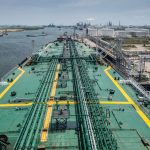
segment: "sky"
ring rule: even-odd
[[[118,25],[120,20],[121,25],[150,25],[150,0],[0,0],[0,25],[47,25],[53,23],[59,25],[73,25],[79,22],[89,22],[92,24],[106,24],[109,20],[114,24]]]

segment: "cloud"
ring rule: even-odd
[[[1,20],[0,24],[10,24],[14,23],[19,24],[19,23],[28,24],[46,24],[49,22],[55,22],[59,24],[63,23],[64,24],[72,24],[79,21],[84,21],[91,20],[93,24],[94,23],[104,23],[109,21],[116,22],[118,23],[120,19],[120,21],[127,24],[129,23],[150,24],[150,0],[0,0],[0,16]],[[139,15],[141,19],[137,20],[138,17],[134,17]]]

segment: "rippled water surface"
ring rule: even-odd
[[[42,46],[50,41],[52,41],[56,40],[58,36],[62,35],[64,32],[73,33],[73,29],[68,29],[64,28],[60,29],[56,28],[44,28],[46,29],[34,30],[30,31],[16,32],[8,33],[8,35],[6,36],[0,37],[0,78],[4,75],[11,69],[19,63],[26,57],[32,54],[32,52],[37,50],[38,49]],[[44,32],[48,34],[47,36],[29,37],[25,36],[29,34],[32,35],[38,35],[42,33],[43,32]],[[33,40],[35,41],[33,45],[32,39]],[[33,47],[34,44],[34,49]]]

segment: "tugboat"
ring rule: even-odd
[[[4,36],[3,35],[3,33],[0,33],[0,37]]]

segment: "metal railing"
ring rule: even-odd
[[[132,78],[127,79],[129,80],[130,84],[134,87],[140,92],[144,95],[142,96],[145,96],[148,100],[149,102],[150,100],[150,94],[143,88],[145,87],[143,87],[137,82]]]

